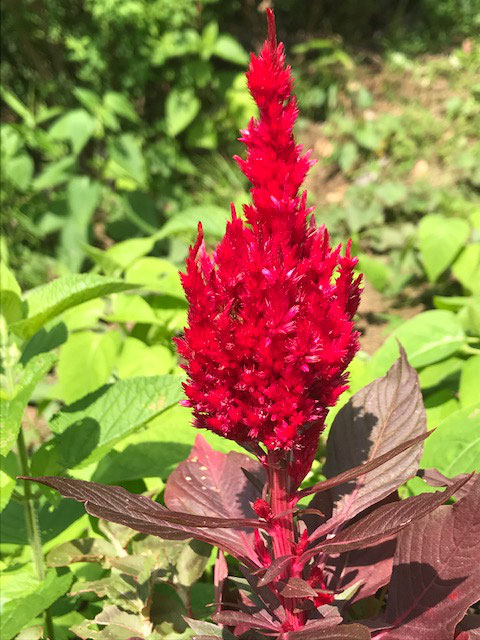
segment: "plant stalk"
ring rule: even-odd
[[[27,530],[29,541],[32,551],[34,564],[38,581],[44,581],[46,574],[46,569],[42,545],[41,534],[40,530],[30,483],[24,480],[23,482],[24,490],[24,500],[23,500]],[[23,430],[20,428],[17,442],[18,454],[22,475],[26,476],[30,476],[30,468]],[[45,609],[45,629],[49,640],[54,640],[54,629],[50,609]]]
[[[271,492],[271,498],[270,502],[273,518],[279,513],[285,514],[274,520],[271,535],[274,555],[275,559],[293,553],[295,541],[293,517],[290,501],[290,480],[285,460],[272,452],[269,456],[269,476]],[[302,625],[301,614],[296,613],[296,598],[282,598],[282,603],[285,609],[288,623],[292,630],[300,629]]]

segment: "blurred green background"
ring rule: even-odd
[[[3,0],[2,9],[0,345],[2,418],[0,449],[2,612],[2,639],[36,640],[46,636],[57,639],[187,638],[183,613],[206,619],[213,596],[212,561],[206,553],[150,538],[132,541],[133,533],[86,516],[81,506],[41,489],[28,496],[15,476],[61,474],[115,484],[162,499],[167,474],[187,456],[195,436],[189,409],[178,406],[182,379],[171,337],[182,332],[188,311],[178,275],[201,219],[211,249],[223,235],[232,200],[240,208],[248,199],[248,186],[230,156],[243,152],[237,134],[255,112],[244,78],[250,50],[258,51],[266,33],[265,1],[245,0]],[[357,320],[363,348],[350,367],[351,390],[342,395],[339,406],[364,385],[385,373],[398,355],[398,337],[419,374],[429,427],[439,427],[426,444],[423,463],[451,476],[478,468],[480,423],[478,388],[480,360],[480,0],[276,0],[277,27],[294,74],[301,115],[295,134],[319,160],[307,179],[310,203],[316,205],[316,221],[326,224],[336,242],[351,237],[366,284]],[[39,515],[36,543],[22,513],[31,506]],[[427,490],[417,477],[402,488],[403,496]],[[324,440],[307,482],[320,479]],[[207,432],[208,442],[223,451],[234,444]],[[185,553],[196,568],[182,587]],[[119,548],[129,551],[123,565],[117,559]],[[159,584],[148,581],[152,571],[162,577]]]

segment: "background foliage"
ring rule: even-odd
[[[238,150],[237,132],[255,112],[243,80],[249,52],[264,39],[264,21],[253,1],[87,0],[76,4],[50,0],[7,0],[2,7],[1,261],[2,419],[0,488],[2,515],[2,638],[40,639],[43,619],[54,638],[175,637],[186,634],[182,613],[206,619],[212,599],[212,562],[209,549],[146,538],[89,518],[77,504],[59,501],[46,488],[31,497],[15,480],[17,473],[59,474],[117,484],[161,498],[165,478],[187,454],[195,437],[187,409],[179,407],[181,373],[171,340],[185,326],[186,305],[177,274],[201,218],[211,246],[222,235],[232,199],[238,206],[247,199],[246,186],[230,158]],[[352,236],[367,283],[359,318],[364,349],[351,365],[352,393],[387,370],[397,355],[395,337],[404,344],[411,363],[418,369],[430,427],[439,427],[425,447],[424,464],[450,476],[472,470],[480,455],[480,430],[477,383],[480,370],[480,77],[479,0],[379,2],[279,0],[276,4],[278,26],[295,73],[302,116],[298,134],[320,160],[309,181],[310,199],[336,239]],[[30,545],[36,522],[24,518],[24,504],[36,506],[41,536],[33,563]],[[417,478],[404,487],[405,494],[426,490]],[[207,433],[212,446],[226,450],[232,445]],[[316,461],[310,482],[321,466]]]

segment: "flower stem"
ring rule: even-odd
[[[290,480],[285,459],[274,452],[269,455],[269,477],[271,492],[271,508],[274,519],[271,534],[274,555],[275,559],[283,556],[292,554],[295,541],[293,518],[290,501]],[[303,625],[299,616],[295,611],[296,605],[296,598],[282,598],[282,603],[285,609],[288,623],[292,630],[298,629]],[[278,514],[285,514],[279,517],[274,517]]]

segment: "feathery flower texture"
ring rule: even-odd
[[[193,408],[196,427],[208,429],[240,443],[262,443],[269,450],[292,451],[299,462],[291,472],[298,482],[309,469],[328,410],[347,387],[345,370],[358,348],[358,337],[352,321],[359,302],[360,278],[352,275],[357,259],[350,256],[350,242],[342,256],[341,247],[331,248],[326,227],[316,228],[311,208],[306,207],[306,193],[299,190],[313,161],[294,140],[293,129],[298,113],[290,67],[286,66],[283,43],[277,44],[273,12],[268,10],[269,33],[260,55],[252,55],[247,77],[249,90],[259,108],[259,119],[252,119],[240,138],[247,148],[246,159],[234,158],[251,183],[252,204],[244,207],[245,221],[238,217],[234,208],[224,236],[213,255],[206,253],[201,225],[195,245],[191,248],[182,282],[189,304],[188,326],[183,337],[177,340],[178,351],[185,359],[188,382],[184,384],[188,406]]]

